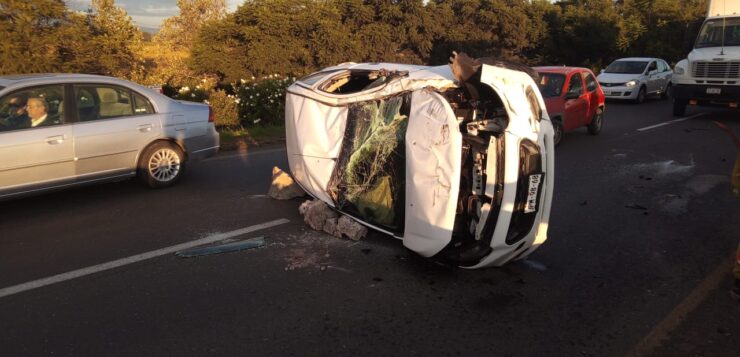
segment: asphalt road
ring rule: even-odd
[[[153,251],[161,254],[103,271],[0,297],[0,355],[134,355],[138,356],[201,355],[486,355],[505,356],[740,355],[740,306],[729,298],[731,259],[740,237],[740,205],[729,193],[729,177],[736,151],[725,134],[712,125],[711,120],[725,121],[740,134],[740,116],[737,111],[692,109],[682,121],[670,116],[670,103],[653,99],[644,104],[608,103],[603,134],[590,137],[584,128],[567,134],[556,152],[556,186],[548,241],[525,261],[498,268],[471,271],[438,266],[406,250],[399,241],[375,232],[359,242],[338,239],[306,229],[296,208],[303,200],[275,201],[265,197],[273,166],[288,167],[283,147],[227,153],[190,166],[184,179],[174,188],[151,191],[130,180],[0,203],[0,290]],[[184,260],[163,249],[278,219],[290,222],[234,238],[266,237],[263,248]]]

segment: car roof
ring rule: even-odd
[[[24,82],[30,81],[50,79],[99,79],[112,78],[103,76],[86,74],[55,73],[36,73],[32,74],[19,74],[0,76],[0,85],[4,86],[8,86]]]
[[[621,58],[614,61],[646,61],[659,60],[659,58],[643,57],[629,57],[627,58]]]
[[[590,70],[586,68],[582,67],[555,66],[536,66],[538,67],[533,67],[537,72],[555,73],[568,74],[573,72],[582,71],[590,72]]]

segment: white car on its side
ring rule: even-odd
[[[344,64],[325,69],[300,79],[288,88],[286,100],[286,134],[289,163],[294,178],[311,195],[361,223],[402,240],[405,246],[423,256],[469,268],[497,265],[526,257],[545,241],[553,192],[554,174],[554,152],[553,129],[537,85],[530,75],[538,75],[528,67],[474,60],[460,53],[449,66],[430,67],[384,63]]]
[[[642,104],[648,95],[658,95],[663,99],[670,96],[672,85],[672,71],[670,67],[664,60],[657,58],[634,57],[619,59],[614,61],[598,75],[597,79],[601,86],[607,99],[632,100]]]

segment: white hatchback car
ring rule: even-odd
[[[164,187],[175,183],[183,173],[186,160],[214,155],[219,150],[219,137],[214,126],[214,117],[209,105],[176,101],[145,87],[127,81],[109,77],[77,74],[37,74],[0,77],[0,200],[59,188],[110,180],[118,180],[138,175],[150,187]]]
[[[615,60],[597,76],[597,80],[600,84],[607,99],[631,100],[642,104],[648,95],[658,95],[663,99],[670,96],[672,85],[672,71],[670,67],[663,59],[655,58],[632,57]]]
[[[365,225],[403,240],[405,246],[423,256],[470,268],[498,265],[527,256],[545,241],[553,192],[554,156],[553,129],[531,69],[502,64],[487,65],[461,54],[448,66],[431,67],[384,63],[344,64],[329,68],[300,79],[288,88],[286,102],[286,129],[289,164],[296,181],[310,194]]]

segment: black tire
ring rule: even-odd
[[[641,104],[644,103],[647,95],[646,90],[644,86],[641,86],[638,93],[637,97],[636,97],[635,101],[637,104]]]
[[[673,115],[677,117],[681,117],[685,116],[686,112],[686,107],[688,103],[686,100],[676,99],[674,97],[673,106]]]
[[[591,122],[587,127],[588,131],[590,135],[597,135],[600,133],[603,126],[603,120],[604,118],[603,109],[597,109],[597,110],[593,117]]]
[[[182,175],[185,169],[185,159],[182,151],[179,146],[173,143],[165,141],[157,141],[146,148],[140,158],[137,172],[139,178],[143,183],[152,188],[162,188],[170,186],[177,182]]]
[[[666,86],[665,90],[661,93],[661,99],[666,100],[664,99],[669,99],[672,95],[672,84],[669,82]]]
[[[554,132],[553,138],[554,144],[554,146],[558,146],[559,144],[562,140],[563,133],[564,131],[562,123],[559,119],[554,119],[553,121],[552,119],[552,124]]]

